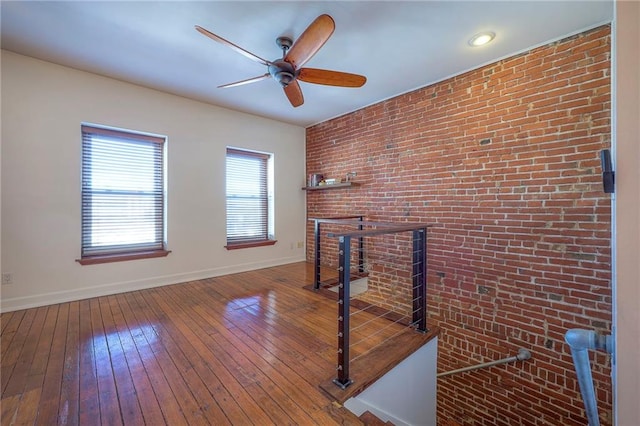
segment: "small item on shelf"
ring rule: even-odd
[[[328,185],[336,184],[341,183],[341,180],[339,179],[334,178],[330,179],[325,179],[324,182]]]
[[[324,180],[324,176],[321,174],[309,174],[308,181],[308,186],[311,187],[319,186]]]

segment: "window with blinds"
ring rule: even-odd
[[[270,187],[270,154],[227,148],[226,157],[226,201],[227,229],[227,248],[229,249],[274,243],[271,222],[273,208]]]
[[[82,236],[81,253],[82,259],[97,257],[115,257],[139,254],[143,257],[153,257],[141,255],[156,252],[166,256],[165,245],[165,205],[164,162],[165,138],[150,135],[83,125],[82,130]],[[115,260],[130,260],[131,257]]]

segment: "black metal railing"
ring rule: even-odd
[[[358,230],[363,230],[363,215],[352,215],[350,216],[345,216],[326,218],[315,218],[309,219],[314,222],[314,275],[313,290],[319,290],[321,285],[321,234],[321,223],[334,224],[343,224],[356,222],[355,225]],[[364,241],[362,237],[358,239],[359,250],[358,248],[358,269],[360,273],[364,272]]]
[[[383,243],[381,247],[376,247],[374,238],[396,234],[406,235],[388,246],[392,250],[399,245],[408,246],[402,253],[411,252],[410,257],[399,254],[391,256],[391,263],[402,263],[402,267],[406,269],[411,281],[411,289],[400,286],[400,292],[405,291],[411,294],[401,297],[411,300],[409,308],[411,312],[407,321],[395,320],[420,332],[426,332],[427,303],[426,299],[427,251],[427,229],[430,225],[422,223],[396,223],[364,221],[361,216],[346,218],[332,218],[314,219],[315,242],[316,246],[315,262],[314,289],[318,290],[321,284],[319,272],[320,264],[320,224],[329,223],[343,226],[341,230],[327,233],[326,237],[338,239],[337,251],[338,276],[337,285],[338,309],[338,354],[337,377],[332,381],[343,390],[352,383],[349,370],[350,365],[351,331],[351,298],[352,252],[354,248],[358,251],[357,270],[360,274],[367,273],[366,267],[375,267],[376,262],[381,262],[381,252],[386,250]],[[398,265],[389,266],[389,262],[379,268],[385,270]],[[393,279],[396,274],[391,272],[385,279]],[[378,316],[389,318],[388,314],[378,312]],[[371,253],[365,257],[365,245]],[[357,231],[345,229],[357,227]]]

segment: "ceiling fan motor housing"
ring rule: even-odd
[[[296,72],[293,66],[287,62],[281,59],[279,59],[274,61],[268,66],[268,70],[270,74],[282,87],[286,87],[290,83],[296,78]]]

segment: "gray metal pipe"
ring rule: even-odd
[[[588,352],[589,349],[599,350],[603,350],[610,354],[614,351],[613,339],[611,335],[600,335],[593,331],[581,329],[570,329],[565,334],[565,341],[569,344],[571,351],[574,364],[581,393],[584,403],[589,426],[599,426],[599,420],[598,411]]]
[[[480,364],[466,367],[450,371],[437,374],[437,378],[459,373],[493,366],[522,360],[526,360],[531,358],[531,354],[528,350],[520,348],[517,355],[510,357],[498,360]]]

